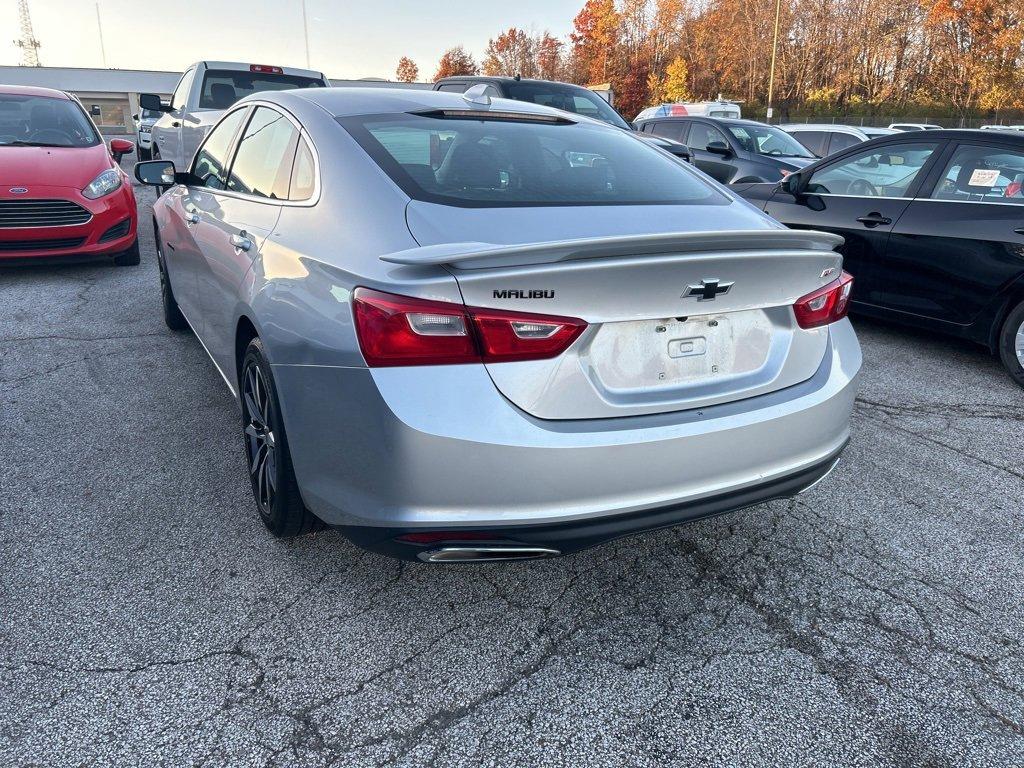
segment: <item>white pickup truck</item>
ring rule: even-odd
[[[330,83],[322,73],[308,70],[266,65],[231,62],[200,61],[187,68],[175,88],[170,104],[164,105],[158,94],[139,94],[139,104],[142,109],[160,111],[162,115],[152,127],[151,158],[172,161],[177,169],[185,170],[205,136],[228,108],[244,97],[257,92],[312,87],[329,87]]]

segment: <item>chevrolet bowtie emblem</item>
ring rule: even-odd
[[[711,279],[703,279],[699,285],[689,285],[686,292],[682,296],[682,298],[697,297],[699,301],[714,300],[718,295],[727,293],[734,284],[733,282],[722,282],[716,278]]]

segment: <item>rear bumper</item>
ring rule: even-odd
[[[79,191],[62,188],[37,188],[40,199],[67,199],[86,209],[91,215],[90,221],[77,225],[44,227],[0,228],[0,263],[25,262],[43,259],[112,255],[128,250],[137,235],[137,206],[130,183],[126,180],[120,189],[98,200],[85,199]],[[126,221],[127,231],[117,231],[115,237],[108,234]]]
[[[560,523],[512,527],[502,526],[478,526],[473,529],[473,539],[460,538],[460,529],[453,529],[450,535],[439,541],[421,543],[398,541],[399,537],[420,532],[422,528],[387,528],[364,526],[343,526],[342,530],[353,543],[370,550],[407,560],[438,561],[437,554],[446,550],[485,547],[499,552],[496,556],[464,559],[520,559],[514,555],[502,558],[501,552],[540,552],[544,554],[527,554],[526,558],[571,553],[634,534],[657,530],[746,508],[775,499],[792,497],[808,489],[826,477],[838,464],[844,446],[822,461],[781,478],[705,498],[642,511]]]
[[[851,325],[845,320],[831,327],[828,348],[818,371],[810,380],[779,391],[733,403],[674,413],[603,420],[542,421],[523,413],[499,394],[482,366],[377,369],[282,365],[273,366],[297,479],[305,502],[325,523],[345,527],[353,538],[370,544],[388,537],[388,531],[498,528],[509,531],[538,526],[604,526],[634,518],[641,521],[629,531],[709,514],[784,494],[832,460],[846,443],[862,354]],[[662,513],[672,516],[670,522],[658,522]],[[380,534],[358,528],[384,528]]]

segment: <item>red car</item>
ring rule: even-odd
[[[118,163],[121,157],[134,149],[132,142],[113,139],[109,151],[90,117],[78,101],[65,93],[52,89],[0,85],[0,263],[70,256],[111,256],[116,265],[135,265],[139,263],[136,199],[129,179]]]

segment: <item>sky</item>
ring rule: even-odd
[[[517,0],[513,3],[482,0],[445,0],[426,3],[413,0],[378,0],[374,2],[306,0],[311,67],[335,78],[385,77],[393,80],[398,59],[407,55],[420,66],[420,80],[431,79],[444,49],[461,44],[479,60],[489,39],[511,26],[564,36],[584,0]],[[226,60],[305,67],[301,0],[142,0],[98,0],[107,68],[181,71],[195,60]],[[95,0],[28,0],[35,36],[42,43],[39,54],[43,66],[104,67]],[[16,0],[0,0],[0,64],[20,64],[21,52],[11,41],[20,36]]]

